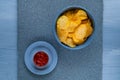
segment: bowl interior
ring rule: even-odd
[[[71,8],[64,9],[57,17],[55,26],[54,30],[55,34],[55,37],[58,43],[62,46],[68,49],[73,50],[81,49],[86,47],[90,44],[94,37],[95,31],[95,23],[94,19],[87,9],[86,9],[79,7],[69,7]],[[60,41],[58,36],[57,33],[57,28],[56,27],[58,18],[66,12],[70,10],[74,10],[75,9],[80,9],[86,12],[88,17],[90,20],[92,24],[91,23],[93,30],[92,35],[91,35],[86,39],[84,43],[76,46],[77,47],[72,48],[66,45]]]

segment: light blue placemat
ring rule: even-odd
[[[67,0],[54,0],[50,1],[46,0],[28,0],[18,0],[18,80],[102,80],[102,50],[103,52],[102,45],[102,29],[103,9],[103,1],[101,0],[89,0],[91,1],[85,0],[77,0],[73,1]],[[83,49],[79,50],[73,51],[68,50],[61,46],[60,46],[56,40],[52,31],[53,31],[53,25],[55,24],[54,20],[56,15],[60,14],[61,11],[66,8],[71,7],[77,7],[75,6],[79,6],[84,8],[92,15],[94,20],[95,20],[96,32],[94,39],[91,44],[87,47]],[[47,75],[43,76],[38,76],[31,73],[26,67],[24,63],[24,55],[27,47],[31,44],[36,41],[40,41],[40,40],[49,42],[51,44],[55,47],[58,53],[58,58],[59,58],[57,66],[54,71]]]

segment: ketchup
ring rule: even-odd
[[[34,56],[33,60],[35,65],[39,67],[45,66],[48,62],[49,58],[47,54],[48,53],[42,52],[44,51],[40,51],[38,52],[37,52]]]

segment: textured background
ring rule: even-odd
[[[17,9],[17,4],[16,0],[0,0],[0,37],[1,35],[0,40],[0,79],[5,80],[17,80],[17,53],[16,49],[17,43],[16,44],[17,38],[17,15],[16,17]],[[104,42],[103,44],[104,50],[103,54],[104,52],[103,58],[104,56],[103,63],[103,80],[119,80],[120,78],[120,60],[119,62],[120,56],[120,37],[119,39],[120,33],[120,26],[119,28],[120,22],[120,14],[119,16],[120,11],[118,10],[120,7],[120,0],[115,0],[117,1],[111,0],[104,0],[104,18],[103,37]]]
[[[95,1],[100,3],[95,3],[94,0],[89,1],[85,0],[80,1],[80,0],[69,2],[69,0],[63,1],[65,0],[55,0],[51,1],[45,0],[37,0],[35,1],[31,0],[27,1],[23,0],[19,0],[18,3],[18,28],[18,80],[42,80],[40,79],[47,80],[92,80],[101,80],[102,78],[102,55],[103,51],[102,44],[102,25],[103,5],[102,0],[99,0]],[[71,51],[59,45],[54,36],[53,29],[54,26],[57,18],[63,10],[69,7],[70,6],[81,6],[87,10],[92,16],[95,21],[95,33],[94,38],[90,45],[87,47],[83,49],[79,50],[71,50]],[[58,63],[54,71],[53,70],[50,74],[43,76],[37,76],[30,73],[24,64],[24,55],[27,48],[27,47],[35,41],[46,41],[53,45],[58,53]],[[91,5],[94,4],[94,7]],[[91,2],[91,4],[88,3]]]

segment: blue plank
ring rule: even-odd
[[[17,65],[16,67],[17,63],[17,57],[16,50],[14,49],[0,49],[0,80],[17,80]]]
[[[16,0],[10,0],[12,1],[6,0],[0,0],[0,48],[15,49],[16,49],[16,43],[17,39],[16,41],[17,33],[16,35],[17,31],[17,22],[16,24],[17,18],[17,7]]]
[[[103,80],[120,80],[120,75],[118,74],[110,74],[112,75],[108,74],[104,74],[103,76]]]

